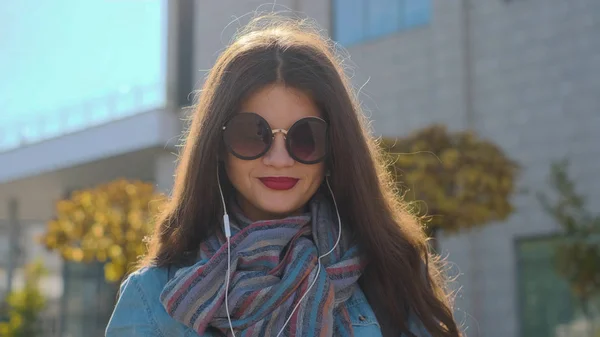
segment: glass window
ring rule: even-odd
[[[337,41],[343,44],[350,44],[364,39],[366,28],[364,12],[364,0],[333,0],[334,18],[334,33]]]
[[[432,9],[430,0],[403,0],[404,5],[404,9],[402,13],[403,27],[410,27],[427,24],[430,21]]]
[[[578,300],[572,295],[567,282],[555,271],[555,248],[560,238],[554,237],[552,238],[541,238],[525,240],[520,240],[517,245],[518,273],[518,283],[520,314],[519,313],[521,336],[534,337],[542,337],[579,336],[576,331],[581,330],[583,326],[587,326],[588,322],[582,314]]]
[[[333,18],[333,34],[335,39],[339,42],[346,45],[352,44],[369,39],[372,39],[391,34],[398,31],[429,23],[431,15],[431,0],[333,0],[332,4]]]
[[[376,37],[387,35],[399,30],[401,23],[400,17],[401,7],[401,1],[395,0],[380,0],[376,1],[370,2],[366,9],[367,21],[368,21],[367,30],[367,37],[370,38],[378,38]]]

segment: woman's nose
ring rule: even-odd
[[[289,154],[286,147],[285,136],[281,133],[275,133],[272,144],[269,150],[263,157],[263,161],[265,165],[276,167],[287,167],[293,165],[294,160]]]

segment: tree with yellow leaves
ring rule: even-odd
[[[156,192],[153,185],[145,182],[120,179],[109,183],[103,184],[91,189],[76,191],[72,193],[68,199],[59,201],[56,205],[56,217],[47,223],[47,230],[42,238],[42,242],[48,249],[59,252],[64,259],[77,262],[88,262],[97,261],[105,264],[105,279],[110,282],[118,282],[127,274],[128,270],[146,251],[146,245],[145,238],[151,233],[153,220],[165,196]]]
[[[7,337],[31,337],[40,336],[38,321],[38,316],[44,308],[46,302],[44,297],[39,288],[39,282],[46,272],[46,270],[41,262],[33,262],[25,266],[25,283],[24,287],[9,294],[6,300],[8,316],[6,321],[0,323],[0,336]]]
[[[435,237],[436,231],[441,229],[450,233],[505,219],[512,211],[511,196],[515,190],[516,163],[507,157],[501,149],[493,143],[480,138],[471,131],[450,132],[442,125],[433,125],[399,139],[383,139],[381,145],[388,155],[391,163],[389,168],[395,178],[398,189],[406,200],[417,206],[416,212],[426,220],[426,232],[431,237]]]

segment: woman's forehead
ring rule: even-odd
[[[289,128],[298,120],[305,117],[322,117],[318,108],[314,101],[307,95],[299,90],[281,85],[274,85],[263,88],[246,99],[242,104],[240,112],[252,112],[257,114],[264,118],[272,128]]]

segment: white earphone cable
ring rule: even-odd
[[[225,304],[229,326],[233,337],[236,336],[232,325],[230,313],[228,305],[228,289],[230,284],[231,262],[230,237],[231,235],[230,225],[223,193],[219,177],[219,168],[217,165],[217,172],[218,186],[223,206],[224,216],[223,214],[224,229],[227,242],[227,269],[225,291]],[[282,334],[286,326],[297,309],[314,285],[319,277],[322,265],[321,263],[321,259],[332,253],[338,245],[341,239],[341,235],[342,229],[341,224],[341,220],[336,200],[328,179],[326,176],[326,183],[332,197],[334,204],[338,221],[338,237],[333,247],[326,253],[318,257],[317,271],[315,276],[310,285],[298,302],[283,325],[277,336],[278,337]]]
[[[231,233],[229,219],[227,212],[226,205],[222,189],[220,182],[219,171],[219,165],[217,165],[217,177],[219,190],[223,207],[224,215],[223,216],[224,230],[227,242],[227,269],[225,291],[225,304],[227,316],[231,332],[233,337],[235,337],[235,333],[232,325],[228,303],[228,292],[230,281],[231,265],[230,239]]]
[[[227,237],[228,260],[227,263],[228,264],[227,271],[227,275],[225,293],[225,304],[227,315],[228,320],[231,332],[233,337],[235,337],[235,332],[234,332],[231,320],[230,313],[228,305],[228,291],[230,280],[230,270],[231,272],[230,263],[230,239],[231,238]]]

